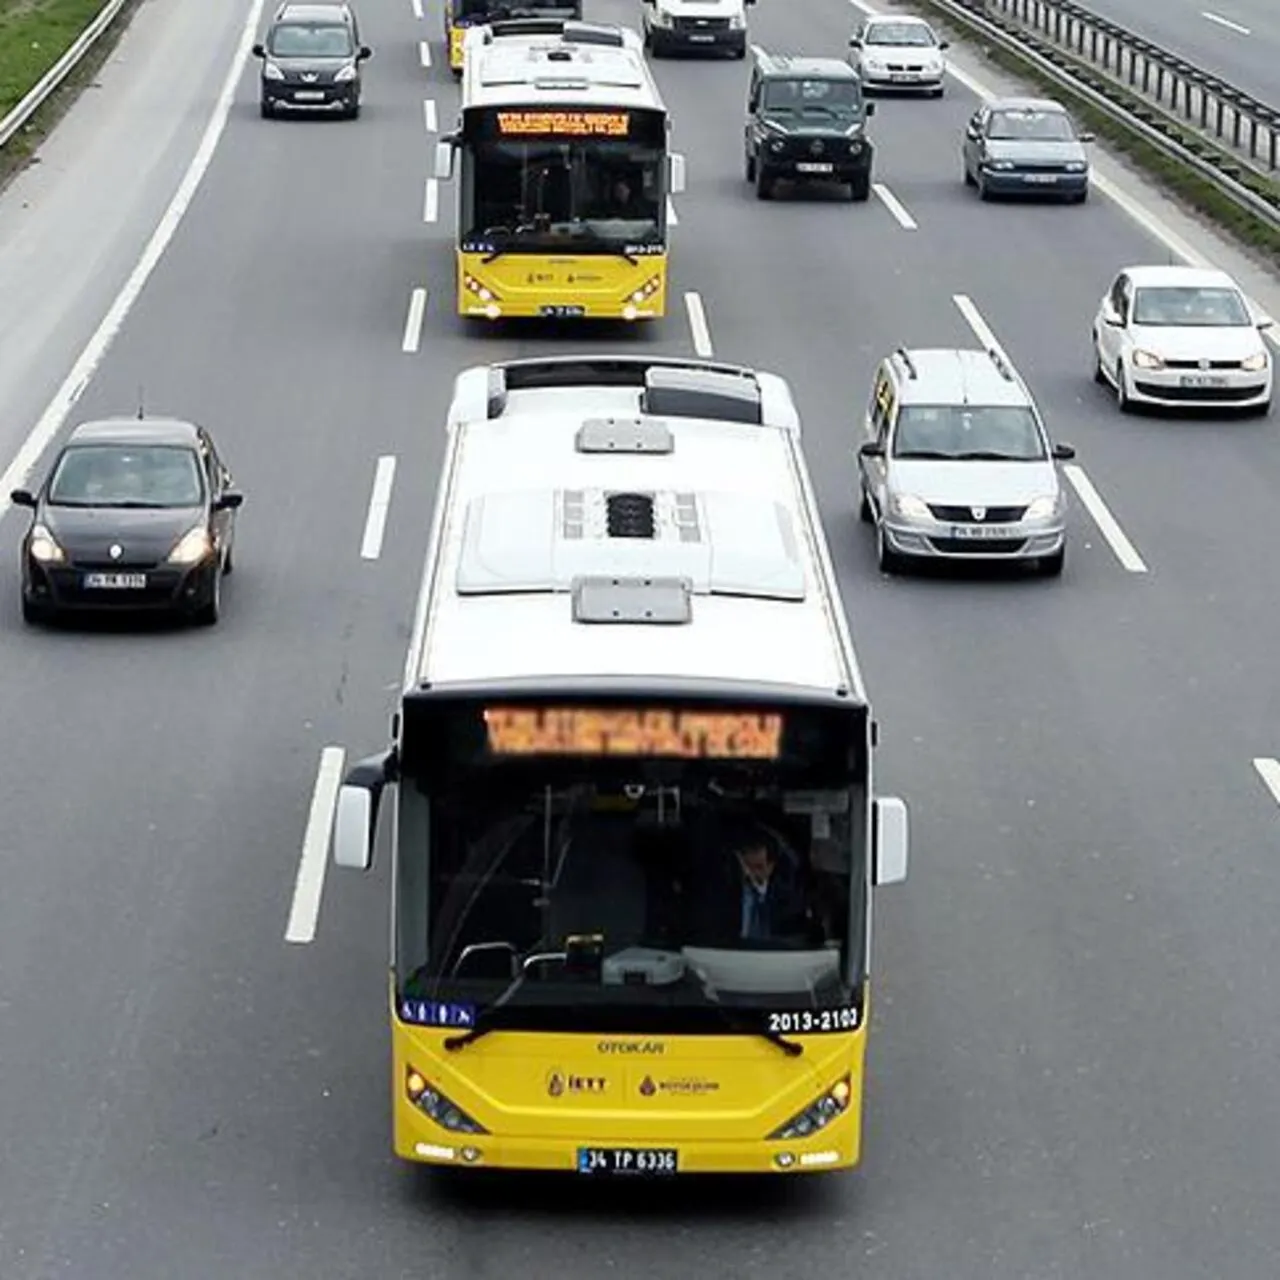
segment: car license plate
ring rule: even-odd
[[[713,34],[692,34],[688,37],[692,43],[713,43],[715,38]]]
[[[1221,376],[1205,375],[1187,375],[1180,378],[1181,386],[1190,388],[1199,387],[1223,387],[1227,385],[1227,379]]]
[[[324,101],[325,97],[324,91],[316,90],[300,90],[295,92],[295,100],[305,102],[317,102]]]
[[[676,1174],[678,1167],[677,1151],[673,1149],[623,1148],[600,1148],[579,1148],[577,1166],[579,1173],[590,1174],[659,1176]]]
[[[919,78],[919,73],[913,72],[905,72],[903,73],[890,73],[890,80],[894,82],[908,82],[913,81]]]
[[[1010,526],[1004,525],[974,525],[956,525],[952,527],[951,536],[957,539],[978,540],[1010,537]]]
[[[578,305],[545,305],[540,308],[540,315],[549,318],[575,318],[585,316],[585,307]]]
[[[829,163],[809,162],[800,162],[795,165],[798,172],[807,173],[831,173],[833,170],[833,164]]]
[[[101,589],[130,590],[146,589],[147,581],[146,574],[130,573],[86,573],[83,579],[83,588],[93,590]]]
[[[1058,182],[1058,175],[1054,174],[1028,174],[1023,177],[1028,183],[1046,185]]]

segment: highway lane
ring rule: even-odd
[[[1280,52],[1280,16],[1271,0],[1163,0],[1157,5],[1138,0],[1088,0],[1087,9],[1161,46],[1269,104],[1278,104],[1276,67]]]
[[[287,949],[281,939],[316,757],[327,742],[358,751],[382,744],[420,563],[450,378],[461,363],[545,346],[530,337],[464,338],[448,312],[447,220],[423,227],[421,98],[452,93],[410,61],[421,24],[383,4],[366,10],[383,89],[357,127],[260,126],[247,85],[206,188],[77,416],[130,401],[139,369],[154,370],[155,403],[206,416],[250,492],[240,564],[218,633],[159,637],[27,636],[9,620],[3,696],[10,723],[72,720],[80,732],[11,765],[19,812],[41,812],[41,827],[11,837],[3,871],[23,891],[0,901],[0,973],[25,976],[0,1018],[6,1080],[23,1113],[0,1169],[3,1274],[190,1274],[439,1274],[645,1274],[695,1265],[711,1274],[806,1276],[856,1257],[868,1276],[1075,1274],[1269,1274],[1275,1227],[1258,1206],[1277,1149],[1259,990],[1270,964],[1266,867],[1274,853],[1274,813],[1238,752],[1267,709],[1242,722],[1213,714],[1224,693],[1243,707],[1253,686],[1228,671],[1194,697],[1186,682],[1187,634],[1216,636],[1160,546],[1148,580],[1127,575],[1103,546],[1075,556],[1061,584],[879,580],[848,494],[845,420],[876,355],[899,340],[967,342],[951,292],[967,291],[1033,377],[1052,421],[1092,389],[1075,311],[1024,319],[1041,293],[1097,301],[1076,265],[1085,245],[1120,256],[1143,248],[1113,210],[989,210],[940,185],[930,212],[927,160],[953,184],[938,124],[965,104],[889,104],[876,124],[887,145],[881,176],[920,220],[909,234],[879,205],[757,204],[738,179],[742,68],[659,63],[694,182],[680,206],[678,288],[700,292],[716,354],[779,368],[796,380],[844,586],[887,735],[882,784],[906,790],[917,812],[915,879],[883,902],[866,1173],[804,1188],[665,1193],[639,1207],[625,1189],[584,1196],[529,1183],[453,1197],[392,1166],[387,1151],[382,973],[386,910],[382,879],[331,878],[314,945]],[[1140,454],[1102,454],[1124,427],[1078,407],[1067,431],[1126,526],[1166,511]],[[375,457],[400,458],[381,558],[357,559]],[[399,351],[407,290],[430,290],[419,354]],[[51,811],[38,800],[51,769],[75,783],[77,802]],[[812,47],[828,45],[844,17],[832,6],[813,11]],[[678,315],[639,344],[691,349]],[[112,805],[108,864],[89,860],[104,824],[93,804]],[[1224,577],[1222,609],[1239,611],[1246,565]],[[131,753],[112,752],[111,719],[137,726]],[[757,15],[765,39],[784,42],[782,15]],[[259,495],[287,481],[292,499],[271,511]],[[1200,1198],[1186,1207],[1184,1170],[1195,1160]],[[1252,1061],[1226,1053],[1231,1037],[1255,1044]],[[213,654],[207,676],[192,678],[192,655]]]
[[[127,38],[107,59],[94,81],[40,149],[38,161],[14,178],[0,204],[0,449],[6,459],[16,450],[23,433],[49,400],[136,262],[192,154],[225,76],[225,68],[248,12],[249,0],[229,4],[185,6],[141,5],[131,22]]]

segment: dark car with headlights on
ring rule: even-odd
[[[874,148],[866,134],[866,120],[875,113],[875,105],[865,100],[857,72],[841,59],[780,56],[756,49],[756,61],[751,74],[745,132],[745,165],[747,181],[755,184],[758,199],[771,199],[778,180],[848,184],[853,201],[865,201],[870,197]]]
[[[335,3],[285,3],[275,12],[264,41],[253,46],[253,55],[262,62],[260,98],[260,113],[265,119],[284,112],[331,112],[354,120],[360,113],[362,87],[361,64],[372,56],[372,49],[361,44],[357,19],[350,5]]]
[[[73,430],[39,491],[14,490],[13,504],[33,509],[32,522],[22,542],[22,612],[26,622],[45,621],[62,612],[156,610],[176,613],[208,626],[218,621],[223,575],[231,572],[236,512],[243,500],[206,429],[184,421],[160,418],[123,418],[82,423]]]
[[[1052,100],[1016,97],[992,100],[981,107],[969,121],[962,145],[964,184],[976,187],[981,200],[997,195],[1031,195],[1065,199],[1078,203],[1087,200],[1090,180],[1090,163],[1085,144],[1093,141],[1093,134],[1077,132],[1064,106]]]

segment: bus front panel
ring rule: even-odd
[[[460,75],[464,64],[463,51],[466,29],[470,26],[481,25],[508,19],[517,11],[520,18],[550,18],[566,20],[582,18],[582,0],[540,0],[536,3],[530,3],[526,0],[445,0],[445,27],[449,65],[455,75]]]

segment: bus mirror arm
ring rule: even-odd
[[[878,886],[904,882],[907,876],[908,850],[908,813],[905,803],[897,797],[878,797],[874,799],[873,864],[873,885]]]
[[[363,759],[349,769],[339,790],[333,827],[333,855],[338,866],[367,871],[371,866],[381,794],[386,784],[394,779],[396,774],[394,750]]]
[[[453,177],[455,147],[457,143],[457,135],[449,135],[439,140],[436,146],[434,158],[434,177],[441,181],[448,181]]]

